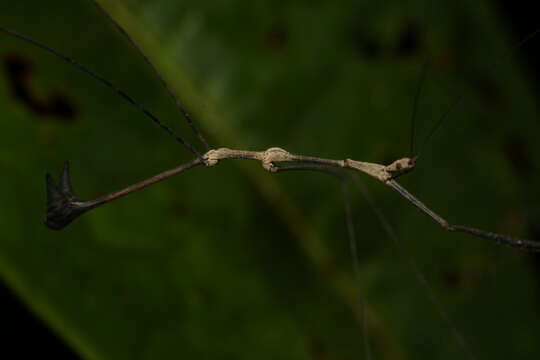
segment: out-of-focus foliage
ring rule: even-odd
[[[466,359],[466,354],[437,312],[397,248],[393,246],[358,191],[351,194],[359,245],[361,298],[365,304],[367,334],[362,330],[361,311],[353,278],[339,183],[316,173],[265,174],[258,163],[225,162],[212,169],[199,168],[83,216],[62,232],[51,231],[42,226],[45,172],[58,174],[65,159],[71,160],[73,181],[78,197],[89,200],[191,159],[186,151],[115,94],[58,59],[4,35],[0,38],[2,130],[0,134],[0,271],[4,280],[85,359],[357,359],[365,356],[364,342],[368,342],[375,359]],[[417,149],[428,130],[459,93],[465,97],[423,152],[417,169],[401,182],[451,221],[533,238],[539,212],[539,123],[536,108],[503,27],[484,1],[246,1],[102,0],[103,4],[152,57],[195,117],[212,145],[258,150],[273,146],[308,155],[386,162],[408,154],[410,116],[418,75],[425,60],[431,62],[419,107]],[[539,277],[531,255],[463,235],[446,233],[383,185],[365,180],[407,251],[413,255],[467,346],[478,359],[539,358]],[[126,90],[192,141],[196,141],[148,67],[89,1],[19,1],[0,4],[0,24],[17,30],[75,57]],[[27,93],[24,102],[16,99],[4,65],[9,61],[29,67],[30,75],[15,78]]]

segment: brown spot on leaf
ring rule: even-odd
[[[504,104],[504,98],[501,94],[500,88],[496,83],[489,75],[479,73],[469,74],[468,79],[471,84],[477,91],[480,95],[483,102],[488,106],[492,107],[501,108]]]
[[[445,49],[435,54],[431,63],[437,68],[443,71],[447,72],[456,71],[456,61],[455,56],[453,51],[449,49]]]
[[[417,54],[421,51],[424,46],[425,32],[422,27],[420,23],[409,21],[404,25],[399,33],[396,48],[394,52],[394,57],[401,58],[413,56]]]
[[[54,91],[49,94],[43,95],[38,93],[34,86],[34,70],[32,62],[26,57],[18,54],[8,54],[1,58],[5,74],[7,78],[13,96],[29,110],[35,114],[48,120],[53,119],[57,121],[69,122],[73,121],[76,115],[76,111],[75,107],[64,94],[59,91]]]
[[[312,339],[311,342],[311,349],[312,359],[319,360],[324,360],[329,358],[328,353],[328,352],[324,343],[317,339]]]
[[[503,147],[503,152],[512,169],[521,178],[529,178],[534,171],[534,165],[532,159],[531,148],[529,143],[521,136],[514,135],[506,141]]]
[[[269,49],[273,52],[278,52],[283,50],[289,39],[289,33],[285,25],[281,24],[276,24],[271,27],[266,36],[266,44]]]
[[[357,35],[354,40],[355,46],[358,51],[362,56],[366,58],[373,59],[380,58],[383,52],[383,48],[382,44],[375,39],[363,34],[361,35]]]
[[[169,209],[172,214],[177,217],[186,217],[190,215],[189,207],[187,207],[185,203],[180,201],[173,201],[170,205],[170,209]]]
[[[463,276],[458,269],[454,266],[446,266],[442,271],[442,275],[443,281],[446,287],[453,290],[459,289],[463,284]]]
[[[377,37],[371,32],[363,26],[354,28],[352,32],[352,42],[355,48],[363,58],[372,59],[388,59],[395,60],[407,58],[419,54],[424,47],[425,39],[425,32],[421,24],[413,21],[408,21],[400,28],[394,38],[386,43]]]
[[[522,209],[514,208],[510,208],[506,210],[498,223],[499,227],[497,231],[501,233],[512,234],[523,234],[527,226],[528,222],[528,218],[527,213]]]

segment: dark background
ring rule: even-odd
[[[3,285],[0,289],[0,306],[2,313],[3,332],[2,337],[2,351],[15,353],[22,358],[38,352],[43,356],[53,357],[59,359],[74,359],[78,357],[46,324],[22,303],[18,300],[18,296],[13,293],[7,286]],[[497,1],[494,5],[497,14],[501,20],[501,24],[506,28],[502,31],[509,34],[512,43],[516,44],[540,26],[538,18],[535,13],[521,4],[509,1]],[[526,73],[533,86],[537,88],[540,80],[540,67],[538,66],[540,58],[540,39],[533,39],[519,49],[518,53],[521,72]],[[358,46],[363,56],[377,58],[379,49],[377,43],[369,39],[359,39]],[[278,26],[268,39],[270,46],[280,47],[281,42],[286,42],[288,34]],[[405,53],[416,50],[418,40],[414,30],[411,30],[410,39],[403,40],[402,46],[399,51]],[[449,283],[462,281],[450,271],[447,273]],[[528,236],[537,236],[539,230],[529,225]],[[515,153],[518,158],[521,153],[521,143],[517,141]],[[59,106],[60,112],[70,113],[71,109]],[[531,257],[531,261],[536,263],[539,270],[538,257]],[[55,169],[49,169],[56,174],[58,170],[58,164]],[[270,133],[269,138],[276,137],[276,134]],[[301,143],[296,149],[301,152]],[[525,164],[530,160],[525,159],[521,162]],[[321,77],[321,81],[326,81],[325,77]],[[536,276],[540,275],[540,271],[536,271]],[[36,183],[41,180],[35,178]],[[485,59],[488,64],[490,59]],[[504,331],[503,328],[496,331]]]

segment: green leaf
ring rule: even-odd
[[[32,75],[18,79],[31,96],[16,98],[6,71],[0,79],[0,103],[4,127],[0,134],[1,207],[0,273],[12,289],[83,357],[89,359],[314,359],[348,359],[366,357],[365,342],[376,359],[466,358],[469,351],[479,359],[536,358],[539,354],[538,284],[532,255],[461,234],[447,233],[386,187],[366,178],[366,183],[406,250],[415,259],[442,307],[467,345],[461,345],[438,312],[399,249],[392,244],[358,190],[351,195],[359,250],[359,280],[355,283],[339,182],[316,173],[267,174],[257,162],[225,161],[215,168],[198,168],[82,216],[64,230],[55,233],[43,226],[46,172],[58,174],[67,159],[76,193],[82,200],[96,198],[191,159],[190,154],[111,90],[61,61],[23,42],[1,35],[0,60],[30,65]],[[465,98],[424,149],[416,170],[399,181],[449,221],[533,239],[539,212],[539,125],[535,99],[499,20],[485,2],[371,2],[179,1],[101,0],[102,4],[148,54],[197,121],[212,146],[259,150],[277,146],[299,154],[387,163],[409,154],[409,125],[418,74],[425,60],[431,62],[418,110],[418,149],[432,125],[460,93]],[[21,1],[1,7],[0,23],[54,47],[89,66],[135,97],[195,145],[196,139],[148,66],[90,1]],[[47,105],[51,96],[60,96],[66,105],[59,116]]]

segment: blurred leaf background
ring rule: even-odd
[[[359,283],[354,281],[339,183],[316,173],[266,174],[259,164],[227,161],[212,169],[195,169],[83,216],[62,232],[53,232],[42,225],[45,198],[44,175],[48,171],[57,176],[65,159],[71,160],[75,191],[81,199],[95,198],[191,159],[186,151],[110,90],[42,51],[2,35],[0,39],[2,123],[0,161],[0,273],[5,284],[81,358],[90,359],[358,359],[372,354],[375,359],[467,358],[467,350],[480,359],[531,359],[540,356],[538,340],[540,318],[537,257],[471,237],[445,232],[387,188],[367,178],[365,182],[397,233],[404,248],[412,254],[467,345],[465,351],[435,309],[400,252],[387,237],[360,192],[351,195],[359,246]],[[409,154],[409,125],[418,76],[425,61],[431,63],[419,106],[416,149],[430,128],[460,93],[465,97],[423,152],[416,170],[402,179],[402,184],[452,222],[539,239],[538,107],[526,65],[512,51],[517,43],[488,1],[239,1],[99,1],[147,51],[195,117],[212,145],[257,150],[275,146],[306,155],[386,162]],[[191,141],[196,141],[148,67],[90,1],[19,1],[0,4],[0,24],[42,41],[81,61],[133,95]],[[30,69],[17,83],[26,91],[26,101],[14,96],[12,64]],[[362,302],[356,296],[356,284],[360,284]]]

